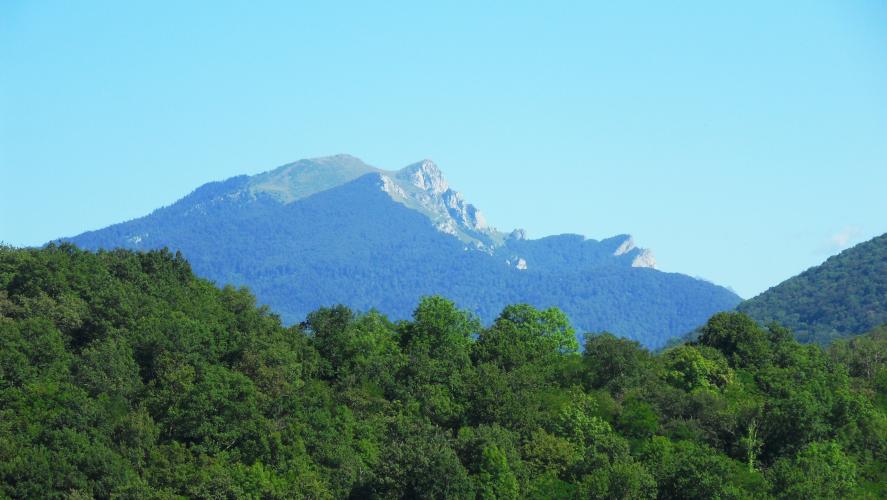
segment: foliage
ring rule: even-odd
[[[376,311],[358,314],[343,306],[317,309],[302,324],[288,328],[245,289],[221,288],[193,276],[188,261],[167,251],[88,253],[66,244],[38,250],[0,249],[0,497],[149,498],[884,498],[887,481],[887,428],[884,330],[834,345],[827,351],[797,343],[783,328],[762,328],[741,313],[724,313],[710,319],[698,341],[653,355],[635,342],[607,334],[587,335],[583,353],[578,353],[574,332],[564,312],[521,305],[507,306],[489,327],[440,296],[423,298],[410,320],[392,322]]]
[[[799,341],[826,345],[835,340],[863,333],[887,323],[887,233],[851,248],[800,274],[739,305],[738,309],[764,324],[776,322],[794,331]]]

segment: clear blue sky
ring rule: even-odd
[[[663,269],[705,277],[750,297],[849,245],[887,231],[887,3],[878,1],[787,2],[541,2],[440,2],[435,6],[388,2],[30,2],[7,0],[0,3],[0,241],[28,246],[143,215],[184,195],[202,183],[244,173],[256,173],[296,159],[348,152],[380,167],[395,168],[426,157],[434,159],[456,187],[500,229],[526,227],[531,237],[574,231],[596,238],[631,232],[639,244],[653,249]]]

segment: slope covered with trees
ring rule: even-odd
[[[887,324],[887,233],[851,248],[802,273],[739,305],[738,310],[751,316],[762,323],[778,322],[794,331],[800,341],[825,345],[836,339],[863,333],[883,324]]]
[[[539,308],[560,307],[582,330],[607,330],[637,340],[647,347],[659,347],[668,339],[696,328],[714,313],[734,308],[741,299],[725,288],[684,275],[631,266],[644,253],[633,246],[627,234],[597,242],[578,235],[562,235],[534,240],[523,238],[520,232],[510,238],[487,227],[482,233],[463,223],[465,217],[478,215],[475,208],[462,204],[461,196],[451,190],[440,192],[447,184],[435,167],[383,175],[351,157],[298,162],[274,175],[243,176],[203,186],[181,200],[144,217],[70,238],[79,247],[93,250],[121,248],[148,250],[166,247],[183,252],[197,275],[220,283],[248,286],[263,304],[267,304],[289,324],[301,322],[313,309],[342,303],[357,311],[382,310],[393,319],[408,319],[422,295],[444,295],[475,314],[488,325],[508,303],[529,303]],[[417,201],[403,202],[407,188],[415,190],[417,199],[441,210],[436,223]],[[412,172],[420,175],[419,187],[410,184],[396,185],[394,180]],[[269,183],[268,176],[280,178],[272,190],[256,191]],[[335,185],[342,177],[315,179],[321,174],[331,176],[337,172],[350,181]],[[478,239],[471,241],[458,237],[469,233]],[[306,195],[308,184],[320,182]],[[451,205],[464,208],[466,213],[457,212]]]
[[[315,310],[302,325],[286,328],[246,290],[218,287],[193,275],[187,261],[166,251],[89,253],[64,244],[39,250],[0,249],[0,497],[262,498],[884,498],[887,481],[887,423],[883,402],[887,392],[883,332],[824,351],[795,341],[786,329],[764,329],[742,313],[720,313],[709,320],[698,341],[653,355],[635,342],[604,334],[589,336],[580,355],[573,330],[562,311],[519,305],[505,307],[489,327],[443,298],[426,297],[407,321],[392,322],[376,311],[358,315],[343,306]]]

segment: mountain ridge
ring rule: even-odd
[[[526,302],[541,307],[560,306],[587,331],[610,330],[654,346],[699,325],[714,312],[733,308],[740,299],[723,288],[680,275],[655,271],[651,254],[626,234],[598,241],[570,233],[529,240],[522,229],[503,234],[485,221],[480,211],[450,186],[437,166],[428,159],[394,171],[372,167],[353,157],[340,156],[294,162],[254,176],[238,176],[200,186],[183,198],[144,217],[65,239],[89,250],[117,248],[147,250],[165,247],[182,251],[199,275],[224,283],[246,285],[290,322],[300,322],[306,313],[321,306],[343,303],[359,310],[379,309],[395,318],[407,318],[421,295],[446,294],[487,321],[507,303]],[[350,179],[331,188],[319,189],[344,178]]]

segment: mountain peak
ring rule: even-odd
[[[633,260],[631,266],[635,268],[645,268],[656,269],[656,260],[654,254],[648,249],[640,249],[639,253]]]
[[[614,256],[620,256],[627,253],[636,248],[636,246],[633,237],[629,235],[623,235],[624,240],[617,249],[613,253]]]
[[[612,240],[623,239],[612,255],[617,257],[629,254],[634,257],[630,266],[634,267],[647,268],[656,269],[656,259],[653,253],[648,249],[640,248],[636,246],[634,239],[631,235],[620,235],[610,239]]]
[[[332,167],[357,166],[372,169],[373,167],[369,166],[362,159],[346,153],[340,153],[332,155],[300,160],[295,164],[302,163],[313,163]]]
[[[367,164],[358,158],[344,153],[331,156],[301,160],[287,164],[270,171],[250,177],[250,191],[252,195],[263,194],[269,196],[285,204],[293,202],[311,195],[346,183],[368,173],[382,171]]]
[[[407,166],[397,172],[397,178],[408,182],[413,186],[435,195],[439,195],[449,190],[449,185],[438,166],[431,159],[426,159],[421,161]]]
[[[525,230],[516,230],[510,234],[501,233],[489,224],[480,210],[466,200],[462,194],[451,187],[436,163],[430,159],[424,159],[397,170],[384,170],[367,164],[357,157],[347,154],[338,154],[329,156],[298,160],[257,175],[229,180],[224,183],[208,185],[211,197],[187,198],[178,203],[185,207],[185,213],[206,213],[207,204],[231,202],[244,204],[258,199],[271,200],[286,205],[297,202],[314,195],[363,179],[359,186],[383,190],[393,201],[424,214],[437,230],[455,237],[470,247],[490,253],[508,245],[528,240]],[[608,240],[607,245],[614,256],[630,262],[635,267],[655,267],[655,259],[649,250],[637,248],[629,235],[619,235]]]

